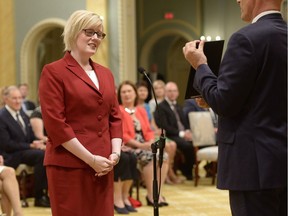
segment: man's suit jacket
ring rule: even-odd
[[[20,114],[25,124],[26,136],[24,133],[21,128],[17,122],[5,107],[3,107],[0,111],[0,154],[3,154],[5,160],[5,164],[10,164],[10,160],[12,159],[14,154],[16,154],[21,151],[24,150],[30,149],[30,143],[32,143],[35,138],[32,128],[30,124],[29,117],[21,110],[20,109]]]
[[[218,188],[234,190],[255,190],[287,187],[287,25],[283,20],[280,14],[269,14],[260,18],[256,23],[248,25],[232,35],[221,64],[218,79],[213,74],[207,65],[198,66],[193,86],[198,89],[206,101],[219,116],[218,135],[219,154],[218,179]]]
[[[121,116],[115,90],[113,75],[109,69],[95,63],[90,60],[90,63],[96,73],[99,83],[99,90],[74,58],[67,51],[65,55],[62,59],[44,66],[41,76],[39,86],[39,92],[43,121],[49,140],[46,148],[44,165],[56,165],[65,167],[80,168],[88,168],[87,164],[66,150],[61,144],[70,140],[76,137],[84,147],[94,154],[108,158],[112,151],[111,138],[122,138],[122,127]]]
[[[179,132],[178,128],[177,121],[175,114],[171,108],[169,104],[166,100],[163,100],[159,105],[159,113],[156,108],[156,110],[154,113],[155,123],[156,121],[157,126],[164,129],[167,137],[179,137]],[[181,121],[185,129],[189,129],[189,127],[185,119],[184,114],[182,108],[178,105],[176,103],[176,108],[179,115]]]

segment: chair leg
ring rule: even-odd
[[[194,186],[197,187],[199,178],[199,163],[201,162],[197,161],[195,163],[195,179]]]
[[[140,179],[136,180],[136,198],[139,202],[140,200],[140,194],[139,196],[140,192],[139,193],[140,184],[139,180]]]
[[[26,198],[27,198],[27,189],[26,185],[27,181],[26,183],[27,177],[27,173],[26,171],[22,171],[20,174],[20,186],[19,184],[20,188],[21,196],[22,197],[21,204],[23,208],[28,207],[29,207],[29,205]]]
[[[133,193],[133,188],[136,187],[136,198],[139,202],[140,200],[140,191],[139,193],[140,189],[140,180],[139,179],[135,180],[134,181],[132,187],[131,186],[129,193],[131,198],[133,195],[132,196]]]
[[[212,162],[212,185],[216,184],[215,183],[215,181],[217,170],[217,162]]]

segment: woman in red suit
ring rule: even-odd
[[[44,124],[48,134],[48,139],[44,163],[46,167],[48,180],[48,186],[53,216],[78,216],[89,215],[93,216],[100,215],[110,216],[114,215],[113,204],[113,167],[119,162],[122,139],[122,123],[114,85],[114,79],[110,70],[92,61],[90,57],[95,54],[105,36],[101,18],[96,13],[80,10],[73,13],[68,20],[63,33],[66,52],[64,58],[44,66],[39,85],[39,93]]]
[[[142,177],[146,186],[147,191],[146,200],[148,205],[153,206],[153,189],[152,185],[153,181],[153,156],[151,148],[151,144],[155,141],[154,133],[151,128],[146,111],[142,106],[137,106],[137,91],[136,87],[132,82],[128,81],[123,81],[120,85],[118,89],[118,99],[120,104],[120,109],[122,114],[123,126],[123,142],[125,145],[125,151],[133,152],[136,157],[141,170]],[[161,172],[161,182],[162,186],[167,176],[168,168],[168,159],[167,154],[164,154],[164,161]],[[163,196],[159,195],[159,206],[167,206],[168,204]],[[120,163],[124,163],[121,160]],[[124,151],[124,147],[122,150]]]

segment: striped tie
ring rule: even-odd
[[[16,113],[16,120],[19,125],[21,128],[24,134],[26,135],[26,131],[24,127],[24,126],[20,120],[19,115],[20,114]]]

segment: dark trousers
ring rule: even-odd
[[[47,191],[48,186],[47,185],[47,180],[45,166],[44,168],[43,163],[45,151],[37,149],[27,149],[29,150],[24,150],[10,154],[9,153],[8,159],[4,161],[6,166],[10,166],[14,168],[15,169],[22,163],[34,167],[34,186],[35,198],[37,199],[41,198],[41,196],[45,195],[44,192]]]
[[[287,188],[283,189],[275,189],[255,191],[229,191],[230,206],[231,208],[232,216],[287,216]]]
[[[195,161],[195,156],[194,149],[193,145],[191,141],[187,141],[184,139],[180,137],[167,137],[170,139],[176,142],[177,146],[177,149],[181,151],[183,153],[185,161],[181,168],[180,168],[183,175],[187,177],[192,178],[193,174],[192,172],[194,163]]]
[[[137,159],[134,153],[130,152],[125,152],[121,151],[121,154],[119,162],[115,167],[114,165],[114,180],[115,182],[119,181],[119,178],[121,181],[130,180],[136,180],[138,179],[137,160]]]

